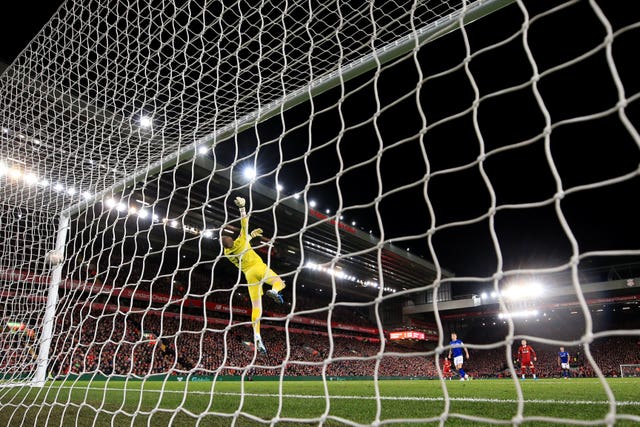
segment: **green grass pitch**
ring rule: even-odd
[[[10,387],[0,388],[0,425],[113,426],[131,425],[138,426],[235,426],[267,425],[276,420],[283,425],[318,425],[321,418],[325,425],[370,425],[380,421],[384,424],[399,425],[438,425],[440,419],[446,417],[445,425],[460,426],[489,425],[496,422],[509,425],[518,412],[518,395],[513,379],[499,380],[450,381],[422,380],[386,380],[377,382],[377,391],[373,380],[329,381],[324,385],[322,381],[219,381],[215,382],[109,381],[58,381],[47,383],[44,388]],[[597,379],[542,379],[535,381],[529,379],[521,383],[523,417],[538,417],[522,424],[526,426],[555,425],[571,425],[571,419],[605,422],[610,406],[605,389]],[[615,399],[616,426],[640,425],[640,379],[608,379]],[[561,419],[552,422],[551,417]]]

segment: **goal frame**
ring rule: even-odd
[[[436,21],[417,29],[393,42],[379,48],[357,60],[344,65],[332,72],[313,79],[306,85],[239,118],[233,122],[166,156],[134,171],[125,178],[96,193],[93,197],[75,203],[60,212],[55,248],[64,256],[68,230],[71,218],[80,214],[98,200],[141,182],[148,176],[194,158],[202,147],[212,148],[217,142],[225,140],[304,102],[318,95],[409,53],[422,45],[445,35],[511,4],[517,0],[477,0],[469,3],[465,2],[462,8]],[[31,384],[41,388],[46,382],[48,364],[60,282],[61,284],[64,261],[52,268],[49,283],[48,293],[35,374]]]
[[[49,353],[53,336],[53,331],[55,323],[55,318],[59,287],[62,279],[62,274],[64,263],[66,240],[70,223],[70,216],[62,214],[59,219],[55,246],[55,250],[60,252],[63,261],[53,266],[49,280],[46,307],[42,325],[42,330],[38,355],[36,361],[36,369],[35,374],[32,380],[32,385],[36,387],[43,387],[46,381],[47,375],[47,369],[49,361]]]
[[[624,367],[633,367],[640,368],[640,364],[620,364],[620,370],[621,378],[625,378],[624,371]]]

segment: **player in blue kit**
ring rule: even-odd
[[[463,342],[457,338],[457,335],[454,331],[451,336],[450,348],[448,358],[451,358],[453,354],[453,365],[457,371],[460,376],[461,382],[469,378],[462,367],[464,362],[463,351],[467,360],[470,356],[466,347],[464,347]]]
[[[558,353],[558,362],[561,368],[563,377],[565,380],[569,378],[570,374],[570,366],[569,362],[570,358],[569,352],[565,351],[564,347],[560,347],[560,351]]]

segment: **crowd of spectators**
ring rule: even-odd
[[[329,328],[301,322],[265,319],[262,323],[262,337],[268,349],[266,356],[255,352],[249,318],[237,313],[191,308],[183,302],[193,299],[245,308],[251,307],[245,287],[216,287],[206,273],[196,270],[169,276],[147,278],[142,270],[132,265],[128,271],[90,266],[79,280],[93,280],[112,289],[130,288],[155,294],[183,298],[180,303],[154,305],[147,301],[114,297],[112,291],[62,295],[51,350],[50,372],[54,375],[93,373],[97,374],[145,377],[156,374],[181,375],[320,376],[438,377],[436,365],[444,360],[428,352],[435,344],[427,342],[380,342],[378,334],[337,328]],[[265,312],[296,315],[377,330],[376,326],[354,305],[334,305],[330,310],[326,300],[312,294],[299,292],[280,307],[267,299],[263,300]],[[619,376],[621,364],[640,364],[640,341],[634,336],[616,336],[599,339],[590,344],[589,351],[605,376]],[[511,365],[518,369],[515,357],[516,343],[509,351],[504,345],[489,350],[470,348],[470,359],[465,361],[465,370],[474,378],[508,377]],[[35,369],[34,342],[22,337],[0,343],[0,371]],[[539,377],[560,377],[557,359],[558,347],[531,343],[537,352],[536,370]],[[566,348],[571,356],[572,375],[589,377],[596,374],[582,346]],[[125,305],[123,310],[100,309],[80,301]]]
[[[349,336],[329,336],[318,331],[298,329],[294,334],[280,327],[263,326],[262,336],[268,347],[268,355],[255,354],[253,347],[251,328],[247,323],[226,327],[220,324],[220,329],[205,327],[202,321],[140,314],[101,315],[94,313],[73,319],[69,317],[59,322],[54,349],[57,358],[51,366],[56,375],[71,373],[94,373],[143,376],[160,373],[210,375],[239,375],[250,370],[252,375],[272,376],[276,375],[315,376],[324,374],[332,376],[363,376],[374,375],[378,358],[378,376],[429,376],[438,375],[432,360],[422,356],[402,356],[408,349],[392,344],[386,344],[381,358],[381,344],[375,337]],[[386,353],[402,353],[393,356]]]
[[[372,376],[376,374],[381,377],[438,377],[434,355],[425,355],[433,345],[423,342],[408,346],[388,341],[383,344],[374,337],[337,335],[330,338],[325,331],[296,328],[294,332],[279,326],[263,325],[262,335],[269,352],[265,355],[254,352],[251,329],[248,322],[232,325],[205,325],[203,320],[147,314],[78,313],[59,319],[53,350],[57,357],[50,367],[56,375],[88,373],[144,377],[153,374],[192,375],[329,376]],[[640,364],[640,346],[637,339],[631,336],[601,338],[590,344],[590,351],[599,368],[608,376],[619,376],[620,364]],[[508,350],[503,346],[488,350],[470,348],[470,359],[465,362],[465,369],[473,378],[496,378],[509,376]],[[557,360],[558,348],[543,344],[531,343],[537,351],[536,371],[540,378],[560,377],[560,370]],[[591,376],[595,375],[582,347],[568,348],[571,358],[572,376]],[[513,365],[517,368],[514,345],[512,359]]]

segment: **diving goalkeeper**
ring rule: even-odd
[[[251,248],[250,239],[261,236],[264,230],[258,228],[248,233],[248,218],[245,207],[246,203],[245,199],[241,197],[235,197],[234,202],[240,211],[241,219],[241,228],[239,236],[234,240],[228,236],[223,236],[221,240],[225,256],[244,273],[247,283],[252,306],[251,318],[254,332],[254,340],[256,347],[261,353],[266,354],[266,349],[260,335],[260,318],[262,314],[262,307],[263,283],[271,284],[271,289],[266,292],[269,297],[279,304],[283,304],[284,300],[280,293],[286,286],[283,280],[262,261],[261,257]]]

